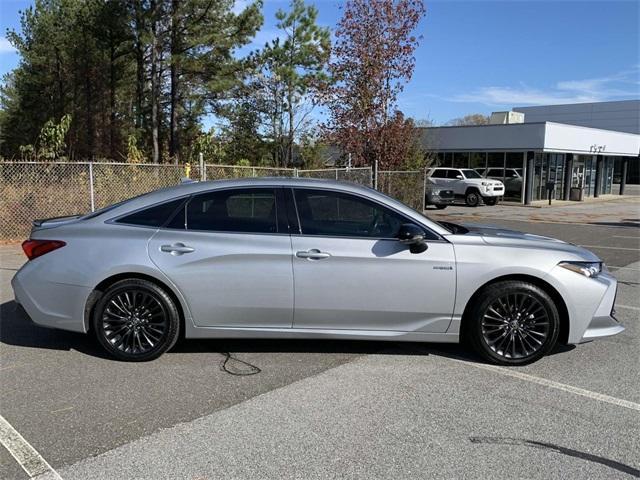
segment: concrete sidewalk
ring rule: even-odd
[[[640,197],[625,197],[616,197],[607,201],[573,202],[554,201],[551,206],[545,204],[543,208],[535,208],[504,204],[493,206],[482,205],[474,208],[456,204],[440,211],[430,207],[424,212],[430,217],[436,220],[440,219],[454,221],[467,221],[480,222],[493,219],[532,222],[586,224],[609,226],[640,227]]]

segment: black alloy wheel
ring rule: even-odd
[[[120,360],[135,361],[153,360],[171,348],[177,340],[179,332],[179,315],[175,303],[165,291],[153,283],[146,280],[130,279],[117,282],[106,291],[96,305],[93,317],[93,329],[101,345],[112,355]]]
[[[505,365],[521,365],[533,362],[545,355],[556,343],[559,331],[559,314],[556,306],[548,294],[536,285],[518,281],[506,281],[491,285],[481,292],[468,320],[465,333],[474,349],[489,362]]]

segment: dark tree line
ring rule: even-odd
[[[413,71],[413,53],[418,41],[412,33],[425,12],[421,0],[347,0],[344,15],[338,27],[336,47],[331,55],[330,30],[317,25],[317,9],[297,0],[276,15],[279,38],[242,57],[238,50],[251,43],[263,23],[261,0],[257,0],[238,12],[234,0],[36,0],[35,5],[21,13],[20,29],[6,33],[22,59],[18,67],[3,79],[0,95],[0,155],[6,158],[32,157],[84,159],[141,160],[156,162],[191,161],[201,152],[217,161],[232,163],[242,162],[289,166],[301,155],[303,161],[316,161],[320,144],[333,143],[365,165],[379,159],[386,164],[398,164],[409,155],[415,155],[414,126],[395,106],[396,96]],[[312,121],[311,110],[325,107],[329,117],[323,129]],[[203,132],[202,119],[212,115],[221,125],[213,131]]]
[[[20,31],[8,31],[8,37],[21,56],[21,65],[4,79],[0,121],[1,147],[3,156],[15,156],[21,145],[33,144],[45,122],[70,113],[72,120],[67,137],[68,155],[75,158],[104,158],[121,159],[125,157],[129,138],[133,137],[155,162],[189,155],[188,149],[200,131],[200,120],[206,112],[215,112],[237,84],[241,83],[248,65],[234,56],[234,50],[249,43],[262,24],[261,4],[255,2],[237,14],[233,12],[234,0],[37,0],[35,5],[22,13]]]

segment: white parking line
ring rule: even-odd
[[[618,308],[629,309],[633,310],[640,311],[640,308],[638,307],[626,305],[620,304],[616,304],[615,307]]]
[[[574,394],[636,411],[640,411],[640,404],[576,387],[549,380],[502,367],[492,365],[473,363],[463,360],[447,357],[450,360],[481,369],[522,380]]]
[[[53,480],[63,480],[60,476],[49,464],[11,425],[1,414],[0,416],[0,443],[4,446],[20,465],[30,478],[45,474],[49,474],[47,478]]]
[[[640,240],[640,236],[629,236],[613,235],[612,237],[616,238],[620,238],[631,239]]]
[[[580,245],[581,247],[588,248],[606,249],[613,250],[637,251],[640,249],[636,248],[632,248],[614,247],[605,246],[593,245]]]

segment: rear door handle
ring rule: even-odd
[[[315,260],[316,259],[323,259],[328,258],[332,255],[326,252],[322,252],[317,249],[312,249],[307,251],[298,251],[295,255],[299,258],[303,258]]]
[[[172,245],[162,245],[159,249],[163,252],[169,253],[175,256],[193,252],[196,250],[192,247],[186,246],[182,243],[179,242]]]

